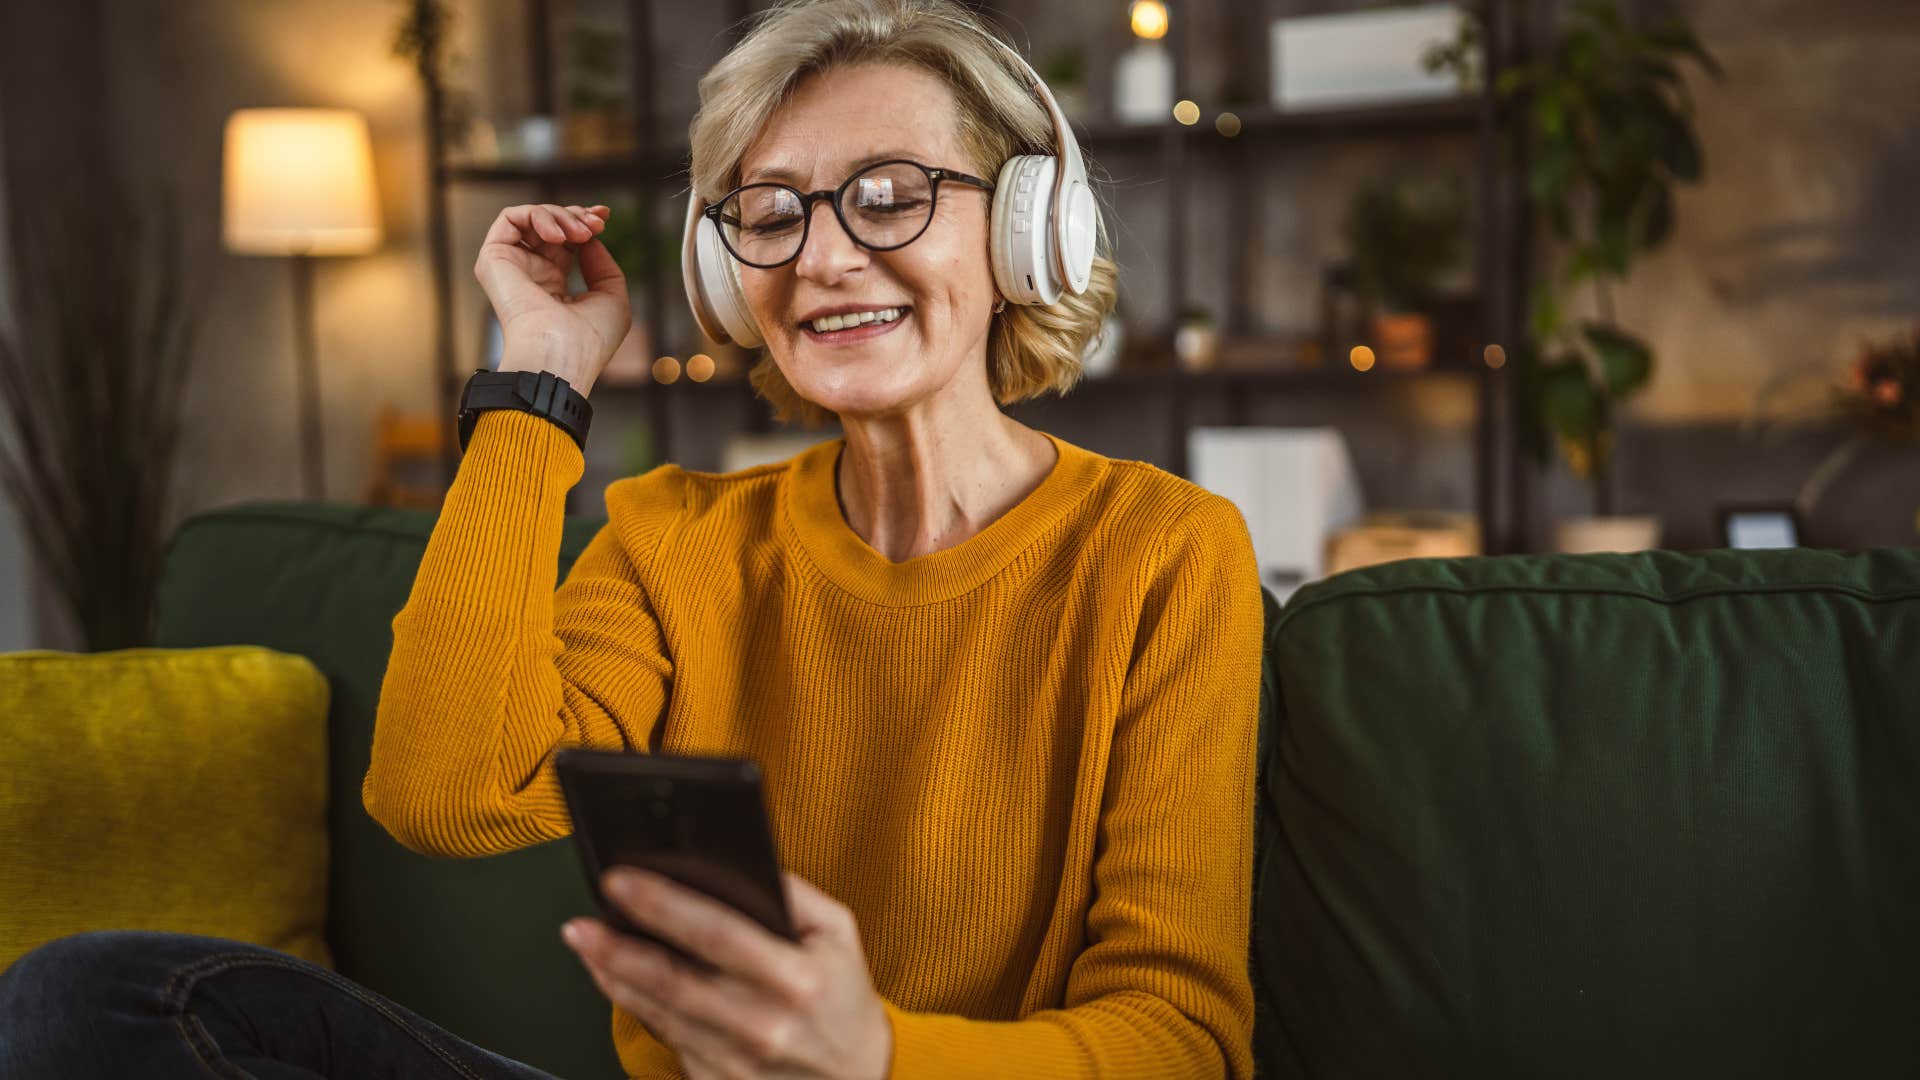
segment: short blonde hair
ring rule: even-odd
[[[978,173],[991,178],[1011,156],[1055,153],[1053,122],[1022,74],[1017,74],[984,21],[952,0],[788,0],[762,13],[751,31],[700,80],[700,107],[690,127],[692,186],[707,202],[714,202],[737,185],[743,156],[771,116],[805,80],[837,68],[871,62],[903,63],[932,73],[948,86],[959,105],[958,134]],[[994,318],[986,352],[989,384],[995,400],[1004,405],[1051,392],[1066,393],[1080,378],[1082,352],[1114,305],[1117,273],[1103,227],[1098,238],[1090,285],[1085,294],[1064,293],[1057,303],[1045,306],[1009,305]],[[794,391],[769,354],[764,354],[751,373],[752,384],[782,419],[820,427],[833,415]]]

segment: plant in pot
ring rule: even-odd
[[[1054,49],[1047,54],[1040,67],[1040,73],[1064,114],[1071,120],[1083,120],[1087,113],[1088,103],[1085,82],[1085,51],[1080,45],[1069,45]]]
[[[35,184],[36,192],[19,191],[8,224],[14,243],[12,329],[0,337],[0,399],[4,402],[5,438],[0,438],[0,481],[15,507],[39,570],[46,574],[88,650],[103,651],[147,644],[164,539],[171,522],[185,390],[192,371],[196,336],[205,307],[204,268],[193,264],[177,199],[147,195],[124,176],[105,170],[90,177]]]
[[[636,205],[630,199],[614,206],[600,239],[625,276],[630,291],[638,293],[657,277],[677,274],[680,254],[680,236],[644,223]],[[651,368],[655,359],[656,329],[648,326],[636,315],[643,307],[635,303],[636,317],[627,336],[610,361],[603,378],[610,383],[644,383],[652,380]]]
[[[1203,306],[1195,305],[1182,309],[1174,340],[1176,358],[1183,369],[1195,373],[1208,371],[1217,366],[1220,352],[1220,332],[1218,324],[1211,310]]]
[[[1549,52],[1534,63],[1504,72],[1497,90],[1519,108],[1532,149],[1526,184],[1531,208],[1551,242],[1550,261],[1533,298],[1530,345],[1520,351],[1518,374],[1527,408],[1524,441],[1543,465],[1556,444],[1573,472],[1592,484],[1594,516],[1557,523],[1558,550],[1639,550],[1658,545],[1659,521],[1648,517],[1617,517],[1612,468],[1614,432],[1622,406],[1649,383],[1656,363],[1652,345],[1622,327],[1612,290],[1628,277],[1638,258],[1666,244],[1674,225],[1674,187],[1703,177],[1702,155],[1682,66],[1688,61],[1717,80],[1722,71],[1688,24],[1674,16],[1641,23],[1628,19],[1613,0],[1584,0],[1574,6]],[[1584,319],[1569,312],[1583,293],[1591,298],[1591,311]]]
[[[632,150],[632,133],[623,78],[622,59],[627,47],[627,37],[619,30],[583,22],[572,27],[569,34],[569,61],[566,71],[566,113],[563,124],[563,140],[568,153],[585,157],[618,155]]]
[[[1434,349],[1433,309],[1437,299],[1439,279],[1459,261],[1464,231],[1464,214],[1458,194],[1445,185],[1392,181],[1363,188],[1352,201],[1345,222],[1351,281],[1367,312],[1368,334],[1382,363],[1389,368],[1418,369],[1430,364]]]

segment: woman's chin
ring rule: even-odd
[[[823,408],[840,415],[867,415],[898,411],[915,397],[914,388],[905,380],[896,358],[883,356],[859,358],[841,355],[833,365],[819,365],[802,379],[788,378],[789,383],[799,395]]]

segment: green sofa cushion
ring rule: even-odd
[[[622,1076],[611,1043],[609,1006],[557,935],[564,919],[592,911],[574,853],[566,843],[546,844],[508,855],[475,861],[430,859],[398,846],[364,811],[359,791],[369,758],[377,698],[391,644],[391,619],[403,607],[433,522],[433,514],[309,504],[260,504],[198,516],[181,526],[169,545],[158,594],[157,644],[168,648],[251,643],[308,657],[328,678],[332,691],[329,725],[329,835],[331,866],[327,929],[337,970],[487,1048],[573,1080]],[[562,574],[600,524],[585,520],[568,522],[560,565]]]
[[[1264,1003],[1255,1039],[1270,1076],[1911,1075],[1920,1057],[1920,555],[1920,551],[1838,554],[1804,551],[1446,560],[1395,564],[1342,576],[1299,591],[1272,631],[1282,710],[1262,768],[1255,969]]]

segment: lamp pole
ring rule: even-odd
[[[313,311],[312,286],[312,255],[297,253],[290,257],[292,270],[294,331],[299,389],[303,479],[306,497],[316,500],[325,498],[324,461],[317,341]]]

